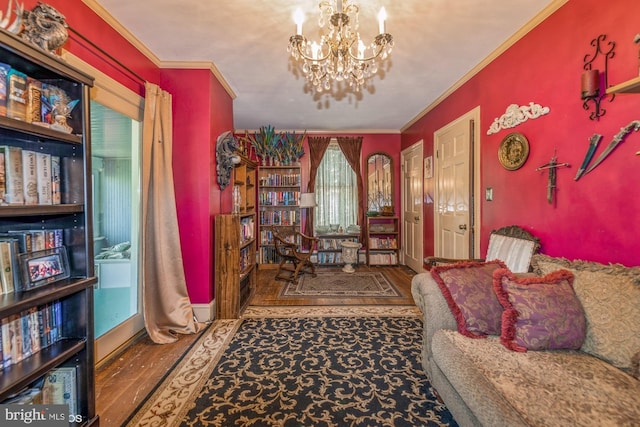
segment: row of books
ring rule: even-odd
[[[382,238],[371,237],[369,240],[369,249],[397,249],[397,239],[394,237],[390,237]]]
[[[53,369],[33,383],[1,402],[2,405],[17,404],[68,405],[69,409],[69,414],[75,416],[79,413],[78,400],[78,379],[77,368],[72,366],[62,366]]]
[[[261,226],[268,225],[273,225],[290,226],[295,225],[299,223],[299,215],[297,211],[293,210],[271,210],[267,211],[259,211],[259,222]]]
[[[0,63],[0,115],[14,119],[47,127],[67,133],[69,129],[58,128],[55,116],[69,116],[78,101],[71,101],[67,93],[47,80],[39,80],[30,76],[6,63]]]
[[[260,186],[299,186],[301,182],[300,173],[294,173],[292,174],[270,174],[260,177],[259,182]]]
[[[252,257],[253,252],[251,247],[250,246],[243,248],[240,252],[240,271],[243,272],[253,264],[255,264],[255,257]]]
[[[241,231],[240,229],[241,243],[249,241],[253,239],[255,235],[255,223],[253,217],[244,218],[240,221],[240,225]]]
[[[355,242],[359,240],[356,238],[349,238],[339,239],[335,238],[329,239],[322,238],[318,240],[317,249],[320,250],[340,250],[342,247],[341,243],[344,241]]]
[[[390,252],[388,253],[378,253],[369,255],[369,263],[372,265],[394,265],[398,263],[397,254],[394,252]]]
[[[261,230],[260,233],[260,244],[263,245],[273,245],[274,243],[273,238],[273,234],[274,234],[272,230]],[[284,240],[293,243],[295,239],[296,240],[296,244],[300,245],[300,241],[301,239],[299,237],[297,238],[292,235],[284,237]]]
[[[18,363],[60,340],[62,336],[62,305],[59,300],[39,307],[33,307],[19,314],[15,314],[0,320],[0,335],[2,344],[0,350],[2,369]]]
[[[64,234],[63,229],[51,229],[47,230],[14,230],[3,233],[0,233],[0,294],[5,294],[26,289],[27,282],[24,278],[25,274],[21,260],[20,255],[36,252],[44,250],[63,247],[64,243]]]
[[[0,150],[0,204],[7,205],[47,205],[83,203],[84,197],[82,190],[83,164],[81,159],[73,157],[65,157],[55,156],[47,153],[31,151],[15,146],[1,145]]]
[[[264,191],[259,193],[259,204],[267,206],[297,206],[299,203],[300,191],[274,191],[264,192]]]

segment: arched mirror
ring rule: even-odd
[[[394,187],[393,182],[393,165],[391,157],[385,153],[377,152],[369,155],[367,159],[367,204],[368,213],[372,215],[376,213],[384,215],[393,215],[394,211],[393,202],[394,201],[393,192]]]

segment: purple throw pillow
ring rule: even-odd
[[[507,348],[514,351],[524,352],[528,350],[563,349],[579,350],[584,341],[586,332],[586,319],[582,306],[573,289],[574,274],[566,270],[559,270],[542,277],[517,278],[509,270],[499,269],[494,272],[494,289],[499,300],[503,307],[501,342]]]
[[[467,262],[435,267],[430,270],[432,276],[440,288],[457,323],[458,332],[468,337],[479,338],[488,335],[499,335],[501,330],[501,316],[503,309],[493,290],[493,272],[498,269],[506,268],[505,264],[499,260],[487,262]]]

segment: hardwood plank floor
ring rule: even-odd
[[[122,352],[100,366],[96,373],[96,409],[99,416],[101,426],[121,426],[153,390],[190,347],[200,334],[194,335],[181,335],[176,343],[161,345],[154,344],[145,334]],[[263,306],[324,305],[414,305],[410,290],[411,278],[416,274],[405,266],[389,267],[370,267],[360,265],[356,267],[360,271],[382,271],[404,296],[401,298],[302,298],[278,297],[284,282],[274,280],[276,269],[262,269],[258,271],[256,291],[250,301],[251,305]],[[340,271],[334,267],[319,267],[320,271]]]

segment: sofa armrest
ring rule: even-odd
[[[457,323],[438,285],[429,272],[416,274],[412,280],[412,293],[415,303],[419,307],[423,314],[424,341],[423,345],[424,347],[423,356],[427,357],[428,361],[432,360],[431,347],[431,341],[435,332],[440,329],[457,330]],[[423,363],[426,369],[426,364]]]

